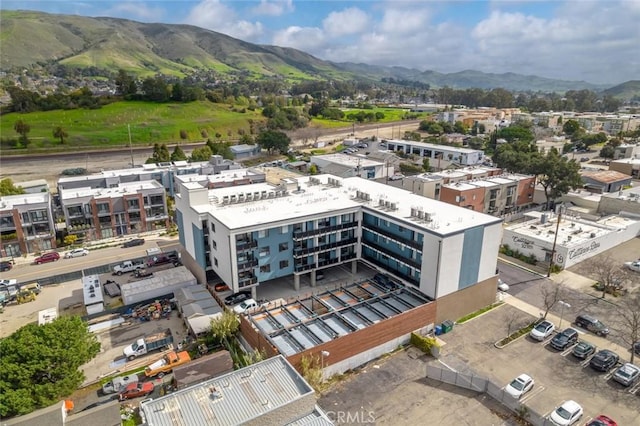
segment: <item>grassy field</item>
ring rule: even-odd
[[[95,110],[80,109],[74,110],[61,110],[20,114],[13,113],[2,116],[0,131],[3,140],[20,136],[14,131],[14,123],[21,119],[31,126],[31,130],[28,136],[30,140],[29,150],[47,149],[54,150],[81,148],[116,147],[128,144],[129,139],[127,126],[130,125],[132,144],[137,145],[147,145],[159,142],[176,142],[181,140],[180,134],[182,129],[187,132],[188,138],[183,142],[204,141],[203,130],[209,138],[216,139],[216,133],[223,139],[237,139],[239,129],[249,132],[249,120],[260,121],[264,119],[258,111],[234,112],[230,107],[205,101],[181,104],[162,104],[146,102],[117,102]],[[64,145],[60,146],[60,141],[53,137],[53,129],[57,126],[62,126],[69,135]],[[10,150],[9,146],[3,143],[3,150]],[[24,153],[25,149],[15,150]]]
[[[398,122],[403,120],[406,113],[410,111],[406,109],[394,108],[378,108],[368,109],[346,108],[341,109],[345,114],[345,116],[353,113],[357,113],[361,111],[365,112],[371,112],[375,113],[380,112],[384,113],[384,118],[376,122],[379,123]],[[334,128],[347,127],[354,123],[352,121],[346,120],[330,120],[313,117],[312,125],[325,128]],[[424,113],[415,113],[418,119],[425,118],[430,114]],[[370,123],[362,123],[365,124],[372,124]]]

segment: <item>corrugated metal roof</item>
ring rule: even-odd
[[[258,363],[154,400],[144,401],[139,405],[146,424],[152,426],[237,425],[262,416],[314,392],[308,384],[283,356],[279,355]]]
[[[320,407],[316,406],[313,412],[293,422],[287,424],[286,426],[330,426],[334,424],[324,412]]]

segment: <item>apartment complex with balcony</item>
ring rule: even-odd
[[[109,188],[114,187],[121,183],[140,182],[151,180],[157,180],[168,192],[173,197],[175,177],[183,175],[214,175],[225,171],[242,169],[242,166],[232,161],[223,159],[220,155],[213,155],[208,162],[200,162],[190,163],[186,161],[178,161],[155,164],[145,164],[134,168],[104,171],[95,174],[60,178],[57,183],[59,194],[62,190],[82,188]]]
[[[194,182],[184,183],[176,197],[176,219],[182,244],[200,268],[220,278],[234,291],[249,289],[278,278],[291,277],[294,288],[300,289],[300,276],[308,273],[311,285],[315,285],[317,271],[331,266],[344,264],[354,272],[361,261],[396,278],[435,299],[478,285],[478,294],[462,304],[469,307],[481,300],[488,302],[495,297],[495,272],[499,242],[501,238],[501,219],[413,194],[408,191],[358,177],[340,178],[329,175],[284,179],[280,185],[258,184],[209,190]]]
[[[29,253],[36,253],[56,247],[55,228],[49,192],[39,192],[41,193],[25,194],[0,197],[0,257],[16,257]]]
[[[500,215],[513,212],[533,204],[533,199],[535,188],[535,177],[515,174],[504,174],[502,175],[467,181],[443,184],[440,194],[440,200],[444,202],[484,213],[495,215]]]
[[[62,189],[59,194],[65,220],[66,227],[68,232],[86,240],[93,240],[131,234],[165,228],[169,226],[170,220],[167,207],[165,188],[158,182],[153,180],[139,182],[119,183],[112,187],[106,188],[84,188]]]

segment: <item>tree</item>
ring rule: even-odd
[[[430,172],[431,168],[429,158],[424,158],[422,163],[422,167],[425,172]]]
[[[634,358],[635,352],[633,347],[635,342],[640,342],[640,294],[636,293],[627,296],[620,302],[618,304],[616,319],[617,326],[620,331],[620,336],[623,341],[631,351],[631,357],[630,362],[634,364]]]
[[[273,151],[277,151],[283,154],[287,153],[291,139],[284,133],[279,131],[271,130],[266,130],[259,133],[256,138],[256,142],[262,149],[266,149],[270,155]]]
[[[31,323],[21,328],[11,335],[0,341],[0,372],[0,389],[3,396],[0,400],[0,416],[5,417],[26,414],[36,409],[48,406],[66,397],[76,390],[85,378],[79,367],[94,358],[100,350],[100,344],[79,316],[61,316],[52,322],[42,325]]]
[[[571,119],[570,119],[563,123],[563,132],[568,135],[573,135],[579,128],[580,130],[580,125],[577,120]]]
[[[11,178],[5,178],[0,181],[0,196],[15,195],[24,194],[25,190],[22,187],[14,185],[14,184]]]
[[[153,151],[152,156],[146,160],[146,164],[155,164],[165,162],[170,162],[171,156],[166,145],[162,144],[155,143]]]
[[[117,93],[123,96],[127,99],[137,94],[137,87],[134,78],[129,75],[124,69],[120,69],[117,75],[115,80],[116,88]]]
[[[14,129],[20,136],[21,134],[21,139],[25,146],[28,144],[28,140],[27,136],[31,129],[29,124],[24,121],[25,120],[19,119],[14,124]]]
[[[186,155],[179,145],[176,145],[170,157],[171,161],[180,161],[187,160],[187,156]]]
[[[60,143],[64,145],[65,140],[68,136],[68,134],[65,130],[65,129],[60,126],[58,126],[53,129],[53,136],[60,139]]]
[[[213,156],[211,149],[207,146],[203,146],[205,147],[193,149],[190,159],[191,162],[208,161],[211,157],[212,154]]]
[[[603,146],[601,150],[600,151],[599,156],[603,158],[613,159],[615,154],[615,149],[613,146],[606,144],[608,145]]]
[[[579,173],[580,165],[573,160],[569,160],[561,155],[554,147],[546,155],[537,157],[533,162],[530,171],[537,176],[537,182],[543,187],[546,199],[547,209],[550,205],[550,202],[567,193],[572,189],[577,189],[583,185],[582,179]]]
[[[240,322],[236,314],[231,310],[225,309],[221,316],[211,320],[211,333],[215,340],[221,343],[238,332],[239,328]]]
[[[625,268],[617,261],[609,256],[598,256],[590,258],[587,264],[586,269],[588,273],[602,288],[602,298],[604,299],[607,292],[612,292],[612,289],[621,286],[626,279],[627,275]]]
[[[543,298],[543,306],[544,312],[542,318],[545,320],[549,312],[556,304],[564,298],[566,291],[563,284],[551,281],[548,281],[541,284],[540,289],[541,294]]]

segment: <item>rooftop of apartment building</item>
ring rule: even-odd
[[[470,166],[454,169],[448,169],[437,172],[424,173],[409,177],[412,179],[431,181],[436,181],[444,178],[453,179],[468,176],[472,179],[476,176],[480,176],[488,174],[498,174],[502,169],[492,167],[476,166]]]
[[[30,193],[15,195],[11,195],[0,197],[0,209],[5,209],[9,210],[19,206],[31,204],[44,203],[48,203],[50,195],[48,192],[42,192],[38,193]]]
[[[352,156],[340,153],[335,153],[333,154],[319,155],[310,157],[312,163],[314,158],[316,158],[342,165],[354,168],[361,167],[372,167],[384,165],[383,162],[371,160],[365,157],[356,156]]]
[[[625,201],[634,201],[640,203],[640,187],[634,187],[627,189],[610,193],[602,194],[602,197],[614,198]]]
[[[496,223],[501,220],[492,216],[413,194],[409,191],[358,177],[342,178],[324,174],[316,176],[308,176],[283,180],[283,184],[278,186],[263,183],[208,190],[208,198],[205,203],[202,196],[191,197],[191,207],[199,213],[210,213],[230,229],[239,229],[250,225],[254,227],[281,221],[289,221],[302,217],[324,216],[329,213],[362,207],[366,207],[383,215],[403,221],[412,221],[416,226],[428,230],[431,234],[446,235],[462,231],[470,227]],[[202,186],[195,183],[188,183],[183,186],[188,190],[203,190]],[[418,212],[423,212],[419,219]]]
[[[582,171],[582,169],[580,173],[582,177],[585,177],[601,183],[611,183],[631,179],[631,176],[623,173],[612,170],[588,171]]]
[[[409,145],[417,147],[428,148],[435,150],[442,151],[454,152],[471,154],[472,153],[482,152],[484,151],[466,148],[462,148],[444,145],[440,145],[422,142],[412,141],[408,140],[390,139],[386,139],[387,144],[391,143],[394,144]]]
[[[627,158],[615,160],[612,160],[611,163],[623,164],[640,165],[640,158],[636,157],[632,158]]]
[[[461,191],[476,189],[479,187],[487,188],[502,185],[506,185],[516,183],[521,180],[534,178],[533,176],[510,174],[501,174],[503,175],[491,176],[465,181],[451,182],[443,185],[443,187],[450,188],[454,188]]]
[[[61,200],[66,200],[84,197],[107,198],[118,198],[127,195],[135,194],[142,190],[152,190],[156,189],[164,191],[164,187],[158,182],[154,180],[143,181],[122,183],[118,183],[116,187],[106,188],[97,188],[85,187],[61,190],[59,195]]]
[[[206,180],[210,183],[214,183],[233,182],[239,179],[255,177],[264,177],[265,173],[255,169],[247,168],[238,169],[225,170],[215,174],[208,174],[204,175],[200,174],[187,174],[174,176],[176,181],[185,182],[197,182]]]
[[[559,244],[566,247],[570,247],[579,245],[598,237],[615,232],[637,222],[632,219],[619,216],[608,216],[596,222],[589,222],[579,217],[566,214],[562,216],[559,227],[557,223],[557,215],[546,212],[538,212],[536,211],[525,214],[532,219],[530,220],[508,226],[504,229],[516,232],[521,235],[527,236],[553,244],[554,240]],[[556,241],[556,226],[558,233]]]

